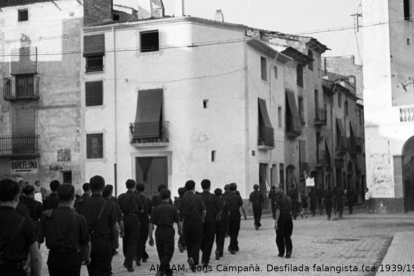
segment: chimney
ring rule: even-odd
[[[162,0],[150,0],[151,12],[151,17],[156,18],[160,18],[164,17],[164,5]]]
[[[113,1],[111,0],[84,0],[83,6],[84,8],[84,26],[88,26],[98,24],[100,23],[112,21],[112,17]]]
[[[224,16],[221,10],[217,10],[215,16],[215,21],[224,22]]]
[[[185,16],[184,7],[185,7],[184,0],[175,0],[174,3],[174,16],[177,17],[181,17]]]

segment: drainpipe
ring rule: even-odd
[[[117,178],[117,133],[118,135],[117,126],[117,103],[116,82],[116,45],[115,32],[115,28],[113,25],[112,29],[113,51],[113,83],[114,105],[114,145],[115,143],[114,152],[114,181],[115,197],[119,196],[118,195]]]
[[[244,51],[244,79],[245,77],[244,85],[244,89],[245,111],[245,169],[245,177],[246,181],[245,186],[245,195],[247,195],[247,186],[249,182],[250,184],[250,176],[249,155],[249,147],[250,143],[249,128],[249,103],[248,82],[248,70],[247,59],[248,61],[247,52],[247,45],[243,43]]]

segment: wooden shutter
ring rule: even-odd
[[[105,37],[103,33],[99,35],[85,36],[84,39],[84,51],[83,56],[100,55],[105,55]]]
[[[13,136],[32,135],[36,134],[35,133],[35,109],[33,108],[27,108],[23,109],[16,109],[12,127],[12,132]]]
[[[102,81],[98,81],[96,82],[86,82],[85,85],[85,105],[88,106],[98,106],[103,104],[103,83]]]
[[[162,108],[162,103],[163,93],[162,89],[156,89],[154,90],[143,90],[139,91],[138,98],[137,110],[135,123],[134,138],[156,138],[160,137]]]

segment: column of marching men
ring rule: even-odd
[[[56,179],[50,183],[51,194],[43,199],[43,204],[35,200],[36,188],[30,185],[21,185],[10,179],[0,180],[0,275],[42,275],[42,262],[39,250],[40,244],[44,243],[49,251],[47,262],[49,276],[80,275],[81,265],[87,265],[88,275],[99,276],[112,275],[111,259],[117,252],[119,238],[122,238],[124,260],[123,265],[130,272],[134,272],[134,265],[141,266],[149,257],[146,251],[146,244],[156,247],[160,264],[157,268],[157,275],[173,275],[170,264],[175,248],[175,231],[173,224],[177,224],[179,238],[177,247],[181,253],[186,251],[189,268],[194,272],[209,266],[210,258],[220,259],[224,253],[225,236],[231,237],[228,250],[232,255],[239,251],[238,238],[242,212],[247,220],[242,200],[235,183],[225,185],[224,192],[220,189],[215,189],[214,193],[210,193],[211,183],[206,179],[201,182],[202,193],[195,192],[196,182],[189,180],[178,190],[179,196],[173,203],[171,199],[171,192],[163,185],[159,185],[157,194],[151,200],[144,195],[145,188],[144,184],[136,184],[134,180],[126,180],[127,192],[113,198],[113,185],[105,185],[105,180],[100,176],[95,176],[82,186],[83,196],[77,197],[73,186],[69,184],[60,184]]]

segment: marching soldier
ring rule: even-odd
[[[130,179],[126,181],[127,192],[119,196],[120,207],[124,217],[124,230],[125,234],[123,238],[123,251],[125,258],[124,263],[124,267],[130,272],[134,272],[133,265],[133,260],[137,252],[137,248],[140,237],[140,228],[139,213],[142,212],[142,205],[140,197],[135,193],[136,189],[136,184],[134,180]]]
[[[155,208],[152,213],[149,225],[149,242],[150,246],[154,246],[153,231],[153,225],[157,226],[155,234],[155,241],[160,262],[160,269],[157,273],[156,276],[167,275],[172,275],[173,273],[170,267],[170,262],[174,252],[174,239],[175,231],[173,227],[174,222],[178,225],[178,233],[180,236],[182,232],[182,228],[177,209],[169,203],[171,199],[171,195],[170,190],[165,188],[160,192],[160,196],[163,202]]]
[[[299,195],[297,187],[296,188],[294,184],[292,184],[292,188],[293,189],[289,190],[288,194],[291,199],[292,205],[292,211],[293,219],[296,220],[299,209],[298,207],[299,205]]]
[[[310,210],[312,214],[312,216],[315,216],[316,212],[317,198],[316,192],[314,187],[312,187],[311,190],[308,195],[310,202]]]
[[[178,209],[176,210],[180,210],[180,207],[181,201],[186,191],[187,190],[183,187],[182,187],[178,189],[179,198],[178,196],[174,202],[174,206]],[[178,245],[179,250],[181,253],[184,252],[185,248],[186,248],[184,232],[182,230],[182,233],[179,238]],[[181,223],[183,222],[183,218],[182,214],[179,214]]]
[[[64,184],[58,187],[57,195],[59,200],[58,208],[45,211],[41,219],[39,230],[39,239],[42,243],[46,238],[46,245],[49,250],[48,259],[47,263],[50,276],[79,276],[81,271],[81,260],[79,252],[83,245],[86,264],[90,263],[90,237],[88,233],[86,221],[84,217],[76,213],[72,209],[75,197],[75,190],[73,186],[68,184]]]
[[[91,245],[92,249],[90,254],[91,262],[87,267],[89,276],[107,276],[111,275],[112,247],[116,249],[119,245],[118,243],[119,235],[119,226],[117,222],[117,218],[116,211],[113,205],[107,203],[107,201],[101,196],[105,185],[105,179],[98,175],[91,178],[89,182],[92,193],[90,197],[84,201],[79,213],[84,216],[87,223],[89,233],[91,237]],[[113,232],[114,242],[115,243],[111,244],[110,237],[111,230]]]
[[[39,202],[34,199],[35,193],[35,189],[33,186],[29,185],[23,189],[23,194],[25,195],[23,200],[21,203],[26,206],[29,212],[30,217],[34,223],[36,227],[42,215],[43,209],[42,203]]]
[[[336,191],[336,205],[339,218],[342,218],[344,206],[344,196],[345,198],[344,192],[340,186]]]
[[[353,187],[349,188],[347,192],[346,191],[346,195],[348,206],[349,214],[352,214],[353,213],[354,197],[354,192],[352,188]]]
[[[293,230],[293,222],[291,213],[292,211],[293,205],[290,197],[283,194],[282,188],[278,188],[276,191],[277,198],[276,199],[276,204],[275,223],[274,227],[276,231],[276,242],[279,252],[278,257],[283,257],[286,249],[286,258],[290,258],[292,253],[292,244],[291,237]]]
[[[90,188],[90,184],[88,183],[84,183],[82,186],[83,192],[82,196],[76,199],[74,205],[76,211],[78,214],[81,206],[80,205],[89,197],[91,193]]]
[[[2,233],[0,236],[0,275],[15,276],[23,276],[31,273],[37,276],[42,276],[42,259],[38,248],[37,239],[35,233],[35,226],[30,218],[17,212],[16,208],[19,200],[20,188],[19,184],[12,180],[8,179],[4,179],[0,181],[0,233]]]
[[[268,198],[271,199],[271,208],[273,220],[275,217],[275,208],[276,192],[276,186],[272,186],[271,190],[268,195]]]
[[[43,202],[43,210],[45,210],[54,209],[58,207],[59,201],[57,198],[57,190],[60,185],[60,182],[57,180],[53,180],[50,184],[50,188],[52,193],[48,196],[46,198]]]
[[[318,186],[318,188],[316,190],[317,199],[317,203],[320,215],[323,215],[323,207],[324,209],[323,203],[324,193],[325,193],[322,187],[323,186]]]
[[[203,199],[206,210],[206,214],[203,225],[203,236],[201,244],[202,256],[202,263],[204,267],[207,267],[209,262],[211,253],[214,243],[215,236],[216,226],[215,227],[217,215],[219,215],[221,211],[221,207],[217,198],[214,194],[210,193],[211,183],[209,179],[204,179],[201,184],[203,191],[201,194],[201,198]]]
[[[151,216],[152,210],[152,205],[150,199],[143,195],[145,188],[144,184],[136,184],[136,194],[140,197],[140,201],[143,205],[143,210],[139,213],[140,229],[140,235],[138,244],[137,248],[136,261],[137,266],[139,266],[141,261],[146,263],[149,256],[146,250],[146,243],[148,239],[149,219],[150,214]]]
[[[263,194],[259,191],[259,185],[256,184],[253,186],[254,190],[250,195],[249,200],[253,210],[254,220],[254,225],[256,230],[258,230],[261,226],[260,220],[261,220],[263,206],[264,200]]]
[[[234,183],[230,183],[230,192],[226,198],[226,201],[228,205],[230,213],[229,222],[229,229],[230,241],[229,250],[231,254],[235,254],[239,250],[238,241],[238,236],[240,228],[241,218],[240,208],[242,207],[243,203],[241,196],[236,194],[237,185]]]
[[[202,232],[202,226],[206,213],[206,209],[203,201],[201,197],[195,194],[195,183],[192,179],[186,182],[185,187],[187,191],[182,199],[180,206],[179,212],[183,215],[183,226],[185,234],[185,238],[187,249],[188,262],[191,270],[195,272],[196,267],[199,263],[199,258],[200,244],[203,233]]]
[[[161,205],[162,200],[159,194],[155,195],[154,195],[152,199],[152,209],[153,209],[159,205],[160,203]],[[166,185],[162,184],[160,184],[157,189],[159,193],[164,189],[167,188]],[[169,204],[173,204],[171,199],[170,198]]]
[[[329,185],[326,191],[325,190],[323,204],[325,207],[327,215],[327,219],[329,220],[331,219],[332,205],[332,198],[333,194],[332,193],[331,188]]]
[[[214,190],[214,192],[217,197],[222,210],[220,214],[217,216],[216,227],[216,247],[215,256],[216,260],[219,260],[221,256],[222,258],[223,256],[224,247],[226,232],[228,227],[228,223],[229,213],[228,205],[222,195],[222,190],[218,188]]]

